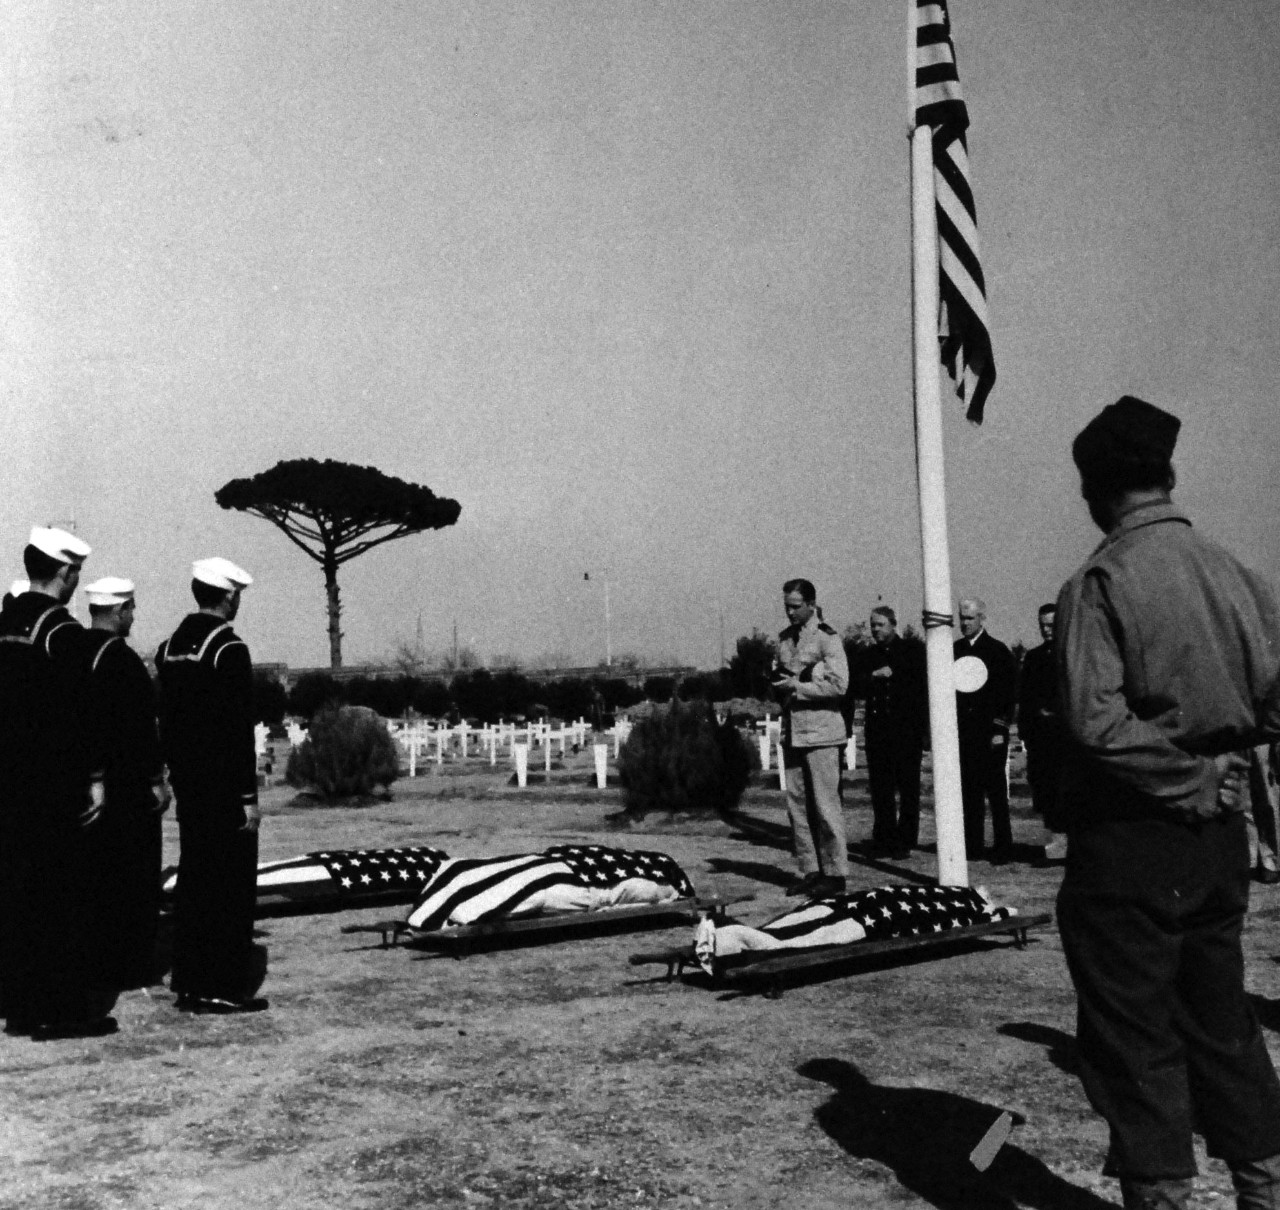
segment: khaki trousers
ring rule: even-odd
[[[792,831],[793,849],[801,874],[820,872],[824,875],[845,878],[848,874],[848,858],[845,826],[840,793],[840,746],[808,748],[784,747],[783,752],[788,812]]]

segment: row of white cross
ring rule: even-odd
[[[785,775],[784,746],[782,740],[781,718],[775,719],[766,714],[765,720],[755,723],[759,731],[758,737],[760,762],[762,770],[767,772],[770,768],[772,758],[777,768],[780,789],[786,790]],[[846,743],[846,761],[848,769],[852,771],[856,766],[856,739],[851,734]]]
[[[491,765],[496,765],[499,745],[508,749],[516,768],[518,785],[526,786],[529,753],[534,746],[542,745],[545,772],[551,772],[552,746],[558,741],[562,758],[568,745],[585,746],[588,725],[583,718],[558,728],[543,722],[485,724],[477,729],[464,722],[451,727],[422,721],[391,723],[388,730],[409,755],[409,777],[416,777],[419,753],[424,756],[433,743],[435,764],[443,765],[445,751],[456,748],[460,757],[469,757],[472,738],[479,752],[486,751]],[[773,764],[778,770],[780,788],[786,789],[781,720],[768,716],[756,723],[761,769],[767,772]],[[604,733],[611,738],[615,760],[633,725],[624,718]],[[594,745],[597,785],[604,787],[609,744]],[[255,725],[255,745],[259,758],[267,753],[269,729],[262,723]],[[295,747],[306,739],[307,730],[293,721],[285,726],[290,744]],[[851,736],[846,751],[848,769],[856,766],[856,742]]]
[[[464,722],[452,727],[421,722],[393,724],[390,732],[406,751],[409,761],[409,776],[417,776],[418,755],[428,756],[430,747],[434,744],[434,760],[438,767],[443,764],[446,749],[464,758],[470,755],[471,740],[475,739],[477,754],[487,753],[490,765],[496,765],[499,746],[507,748],[517,766],[517,774],[522,759],[526,769],[529,751],[536,745],[542,745],[545,768],[550,771],[554,743],[559,743],[559,753],[563,757],[570,745],[585,746],[589,725],[581,717],[577,722],[557,727],[542,722],[488,724],[475,728]],[[630,732],[631,724],[623,719],[605,733],[612,737],[615,759]]]

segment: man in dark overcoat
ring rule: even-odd
[[[872,852],[900,859],[907,857],[919,838],[920,784],[922,756],[927,726],[927,683],[924,644],[906,639],[898,633],[896,614],[890,606],[880,605],[871,610],[870,629],[873,642],[860,652],[857,662],[856,691],[865,697],[864,734],[869,790],[873,811]]]
[[[1049,835],[1044,856],[1046,860],[1060,860],[1065,854],[1065,846],[1056,818],[1057,798],[1066,751],[1066,739],[1060,704],[1054,635],[1056,603],[1045,603],[1038,609],[1038,625],[1042,639],[1041,644],[1027,651],[1023,659],[1019,680],[1018,733],[1026,752],[1026,772],[1034,811],[1042,817]]]
[[[986,631],[986,604],[976,597],[959,601],[960,638],[954,645],[956,698],[966,855],[973,861],[983,857],[986,808],[990,803],[993,843],[989,856],[993,864],[1007,861],[1013,853],[1007,775],[1008,740],[1015,710],[1017,665],[1009,648]]]

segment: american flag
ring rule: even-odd
[[[916,126],[931,126],[938,230],[940,306],[939,323],[940,352],[960,398],[967,401],[967,418],[981,424],[985,401],[996,379],[989,328],[985,281],[980,262],[975,206],[970,181],[966,134],[970,119],[961,94],[946,0],[917,0],[916,19],[915,84]]]
[[[338,850],[316,852],[307,857],[323,866],[340,896],[378,895],[402,892],[405,899],[414,898],[447,858],[446,852],[425,845],[384,849]],[[294,859],[292,863],[275,863],[275,872],[281,873],[305,859]],[[263,889],[266,867],[260,865],[258,875],[259,890]]]
[[[448,856],[444,851],[426,846],[409,846],[389,849],[333,850],[314,852],[291,858],[261,863],[257,867],[256,891],[258,904],[265,907],[272,903],[293,902],[353,901],[365,897],[376,897],[380,900],[413,901]],[[176,890],[177,870],[167,870],[162,890],[171,896]]]
[[[693,897],[694,889],[683,869],[666,853],[615,849],[599,845],[555,846],[539,853],[494,858],[454,859],[442,867],[423,892],[406,920],[410,928],[431,932],[443,928],[455,915],[472,923],[519,914],[545,892],[558,887],[610,888],[631,879],[642,879],[674,890],[678,897]]]
[[[1013,914],[1009,908],[992,905],[977,889],[951,886],[911,885],[877,888],[815,901],[781,915],[760,926],[761,931],[793,944],[798,939],[813,935],[813,944],[823,944],[820,934],[838,924],[851,922],[861,927],[868,941],[935,933],[1008,918]]]

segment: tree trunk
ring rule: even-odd
[[[340,596],[337,578],[337,561],[327,557],[322,563],[326,586],[331,669],[338,669],[342,667],[340,616],[341,611]]]

